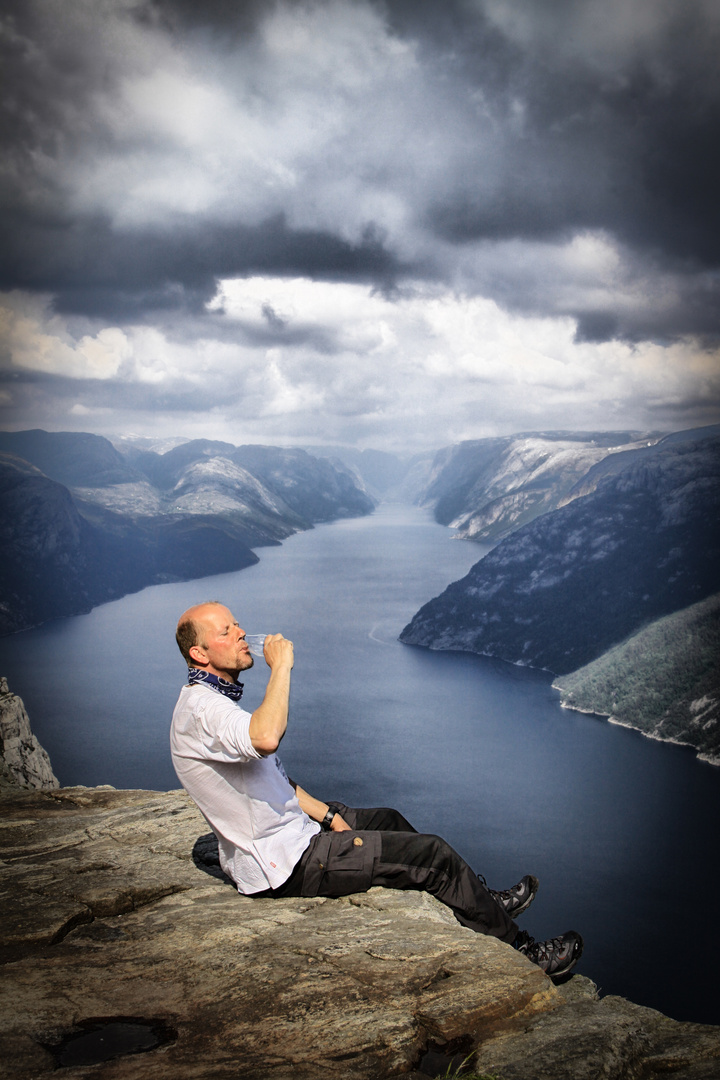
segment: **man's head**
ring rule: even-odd
[[[253,660],[245,640],[245,634],[228,608],[217,601],[209,601],[194,606],[185,611],[178,622],[176,638],[180,650],[188,665],[207,671],[225,678],[236,679],[239,672],[253,666]]]

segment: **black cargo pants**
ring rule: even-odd
[[[517,926],[494,899],[467,863],[440,836],[418,833],[399,812],[388,808],[356,809],[332,802],[351,829],[339,832],[322,832],[315,836],[285,883],[260,895],[277,897],[306,896],[338,897],[366,891],[373,886],[407,890],[427,891],[449,907],[461,923],[475,931],[512,942],[517,934]]]

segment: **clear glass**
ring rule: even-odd
[[[265,640],[268,635],[264,634],[246,634],[245,639],[249,647],[251,654],[259,657],[263,657],[264,653],[263,649]]]

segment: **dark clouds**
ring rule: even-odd
[[[233,346],[239,398],[260,417],[258,432],[292,432],[298,439],[323,409],[367,440],[374,431],[417,430],[419,415],[443,402],[457,435],[477,433],[483,408],[503,425],[529,428],[546,407],[558,427],[568,410],[590,410],[593,400],[624,424],[640,426],[639,405],[675,423],[692,416],[713,420],[719,393],[713,349],[720,334],[720,78],[720,10],[714,0],[323,0],[5,0],[0,17],[0,54],[6,95],[0,119],[0,289],[6,293],[0,377],[9,379],[0,406],[48,415],[54,397],[78,418],[102,413],[187,415],[186,401],[210,412]],[[260,357],[270,375],[264,387],[256,376]],[[617,341],[615,359],[594,347]],[[245,293],[220,283],[247,280]],[[513,425],[518,400],[526,411]],[[204,377],[193,370],[201,353]]]
[[[408,276],[454,279],[454,252],[473,246],[477,272],[465,269],[462,286],[489,288],[483,269],[483,244],[512,240],[559,242],[583,231],[603,231],[652,268],[691,276],[720,262],[720,98],[717,58],[720,53],[719,9],[697,0],[678,5],[639,0],[627,10],[595,0],[525,4],[463,0],[341,4],[140,2],[71,0],[61,8],[42,0],[5,4],[3,58],[9,92],[1,131],[5,150],[2,285],[56,293],[61,309],[130,318],[142,307],[178,305],[197,309],[212,294],[216,278],[261,272],[375,282],[384,289]],[[292,151],[279,144],[280,168],[296,173],[283,188],[258,201],[242,187],[263,182],[257,175],[237,176],[237,199],[227,190],[158,208],[133,206],[123,221],[127,189],[111,190],[126,167],[128,187],[140,189],[143,173],[168,166],[167,185],[183,184],[182,160],[203,148],[136,113],[126,88],[135,78],[153,95],[152,75],[182,58],[204,87],[216,82],[239,112],[227,122],[243,123],[252,96],[261,122],[284,137],[282,118],[298,92],[331,123],[335,113],[342,130],[307,144],[297,130]],[[370,43],[356,82],[339,78],[323,95],[323,70],[313,86],[313,43],[306,62],[282,74],[282,56],[262,74],[263,28],[283,8],[292,14],[287,33],[296,33],[304,11],[326,28],[328,56],[364,37]],[[671,320],[659,318],[658,334],[715,333],[720,327],[716,292],[704,285],[685,290]],[[581,319],[585,333],[652,334],[646,318],[607,309],[589,312],[570,298],[563,310]],[[336,204],[318,205],[326,189],[343,189],[346,169],[375,192],[377,204],[396,202],[403,212],[385,215]],[[372,56],[385,45],[406,49],[412,60],[393,83],[391,65]],[[232,185],[232,169],[244,163],[234,155],[208,166],[209,184]],[[83,174],[105,159],[109,176],[100,175],[83,196]],[[502,302],[523,311],[523,288],[506,289]],[[377,76],[386,101],[358,82]],[[334,10],[334,20],[318,20],[317,8]],[[337,12],[343,6],[356,16],[344,22]],[[192,182],[203,185],[202,163]]]
[[[160,228],[149,225],[141,229],[115,230],[107,219],[98,217],[52,223],[25,218],[4,221],[0,226],[0,245],[5,253],[0,274],[0,289],[18,288],[55,294],[58,311],[108,317],[124,321],[141,317],[143,313],[177,307],[197,313],[213,298],[218,278],[257,274],[305,275],[324,280],[360,280],[378,285],[390,282],[401,269],[370,226],[355,244],[324,230],[289,229],[282,213],[255,226],[183,218]]]

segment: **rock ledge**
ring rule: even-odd
[[[476,1066],[508,1080],[584,1080],[589,1078],[707,1080],[720,1074],[720,1028],[680,1023],[616,997],[599,1000],[592,982],[577,975],[560,988],[509,946],[462,928],[444,907],[425,894],[377,890],[343,899],[257,900],[241,897],[207,861],[207,825],[185,793],[74,788],[9,794],[0,803],[3,869],[1,946],[5,977],[0,990],[0,1047],[8,1080],[43,1080],[60,1067],[66,1080],[97,1076],[107,1080],[238,1078],[245,1080],[378,1080],[391,1076],[421,1077],[434,1066],[443,1071],[450,1057],[479,1047]]]

